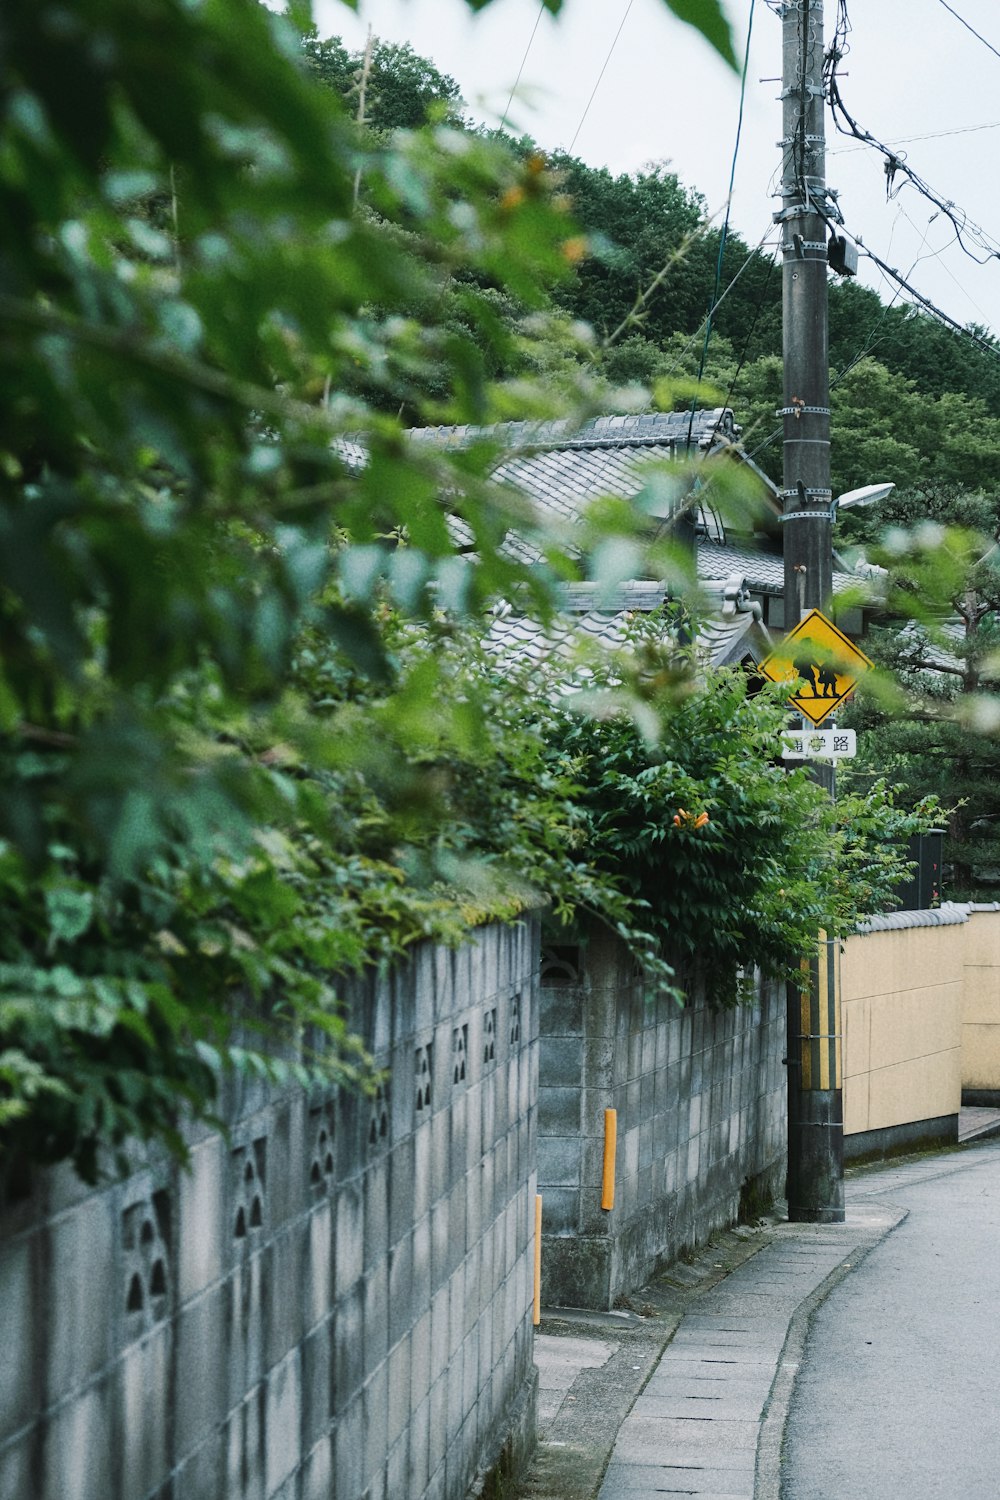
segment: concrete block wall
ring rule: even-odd
[[[423,946],[389,978],[352,987],[352,1018],[389,1076],[373,1100],[342,1091],[321,1099],[256,1083],[229,1090],[230,1137],[203,1132],[193,1141],[190,1171],[151,1159],[126,1178],[91,1191],[67,1169],[41,1174],[31,1197],[0,1210],[0,1497],[4,1500],[221,1500],[458,1500],[505,1446],[523,1457],[532,1443],[535,1381],[531,1323],[537,1067],[537,926],[487,927],[456,952]]]
[[[615,939],[595,931],[580,950],[552,949],[543,953],[539,1061],[539,1191],[543,1197],[542,1300],[548,1305],[610,1308],[617,1297],[644,1284],[657,1265],[706,1240],[713,1229],[735,1221],[745,1187],[767,1197],[783,1193],[786,1156],[785,1006],[779,987],[760,988],[755,1006],[719,1012],[695,1000],[681,1008],[669,1000],[647,1001],[641,981]],[[617,1110],[617,1164],[614,1208],[601,1209],[605,1109]]]

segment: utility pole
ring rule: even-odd
[[[785,629],[791,629],[811,608],[828,610],[832,591],[832,532],[834,508],[830,476],[830,423],[828,362],[827,223],[841,221],[835,198],[825,183],[825,161],[822,0],[787,0],[781,5],[783,52],[782,89],[783,116],[781,210],[774,217],[781,229],[783,262],[783,505]],[[802,982],[788,988],[788,1202],[791,1221],[828,1223],[844,1221],[839,945],[820,933],[816,958],[803,966]],[[815,767],[815,776],[833,794],[833,767]]]

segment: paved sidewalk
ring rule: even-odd
[[[779,1369],[787,1375],[790,1363],[784,1353],[794,1317],[837,1272],[852,1265],[900,1222],[901,1213],[873,1205],[849,1208],[846,1224],[830,1226],[775,1224],[760,1252],[700,1299],[684,1318],[620,1431],[599,1494],[601,1500],[636,1500],[643,1495],[691,1495],[706,1500],[751,1500],[771,1493],[768,1431],[764,1425]],[[762,1488],[757,1487],[758,1440],[762,1441]]]
[[[535,1347],[540,1379],[538,1454],[523,1494],[524,1500],[644,1500],[656,1496],[694,1496],[701,1500],[780,1500],[780,1443],[810,1316],[835,1286],[906,1217],[904,1209],[876,1201],[915,1160],[887,1163],[849,1175],[846,1223],[832,1226],[792,1225],[779,1216],[718,1235],[694,1261],[672,1266],[613,1313],[544,1309]],[[963,1112],[964,1141],[998,1133],[1000,1111]],[[921,1158],[929,1164],[952,1153]]]

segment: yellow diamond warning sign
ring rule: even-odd
[[[818,610],[812,610],[789,632],[784,641],[760,664],[759,671],[776,684],[801,678],[802,685],[789,700],[791,706],[817,727],[842,705],[852,692],[858,680],[873,664],[855,644]]]

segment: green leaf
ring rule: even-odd
[[[94,893],[87,889],[58,886],[45,889],[45,903],[49,926],[49,949],[60,943],[72,943],[86,932],[93,918],[95,902]]]
[[[737,69],[739,65],[733,46],[731,29],[719,0],[664,0],[668,7],[680,20],[692,26],[702,34],[709,43],[732,68]]]

